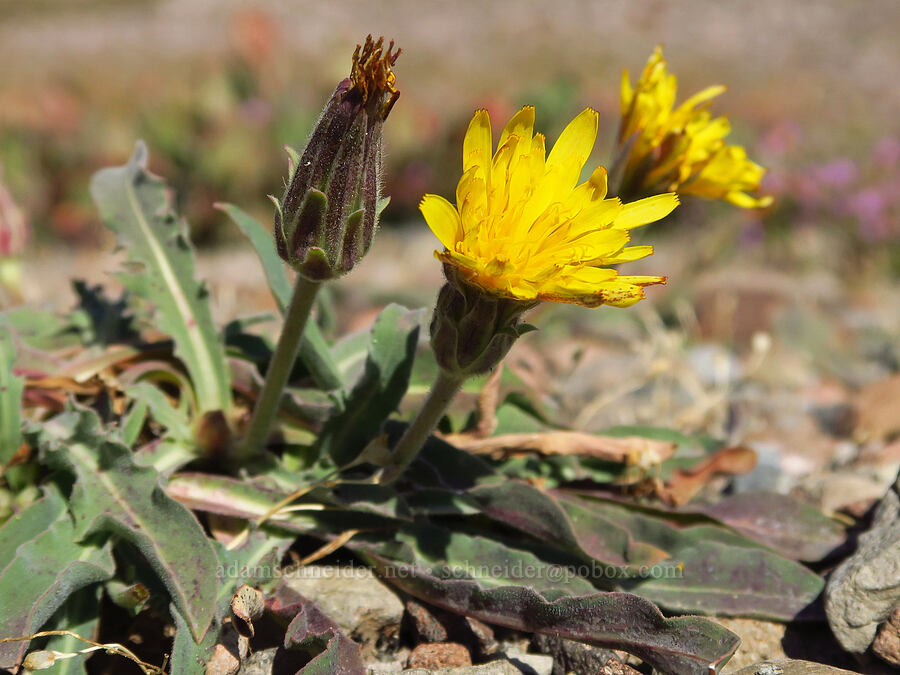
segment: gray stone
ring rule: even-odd
[[[240,675],[271,675],[273,665],[278,648],[269,648],[252,653],[246,660],[241,663],[239,671]]]
[[[487,663],[478,665],[449,668],[444,668],[432,670],[419,668],[403,670],[403,675],[522,675],[522,671],[509,661],[505,660],[497,660]]]
[[[577,641],[549,635],[535,634],[532,638],[531,642],[534,648],[553,657],[553,675],[564,675],[571,672],[583,673],[597,673],[610,662],[620,662],[615,654],[609,650],[585,644]]]
[[[404,661],[396,661],[371,663],[366,665],[366,675],[388,675],[401,673],[404,669]]]
[[[524,675],[552,675],[554,668],[554,660],[552,656],[541,654],[518,654],[509,658],[513,665],[517,667]]]
[[[368,659],[378,650],[392,650],[398,645],[400,629],[404,608],[400,599],[367,568],[356,567],[307,566],[301,568],[285,570],[283,577],[285,585],[312,601],[350,637],[361,645],[363,658]]]
[[[734,675],[854,675],[854,672],[814,662],[788,659],[778,659],[780,660],[765,661],[750,665],[734,673]]]
[[[900,601],[900,477],[877,506],[871,529],[860,536],[857,551],[834,571],[825,589],[825,607],[829,624],[836,638],[847,651],[858,654],[865,652],[874,640],[879,624],[888,619],[892,610]]]

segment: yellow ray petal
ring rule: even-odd
[[[673,193],[657,195],[623,205],[622,210],[613,224],[614,228],[627,230],[660,220],[676,208],[679,202],[677,195]]]
[[[664,276],[634,275],[620,275],[617,281],[643,287],[644,286],[660,284],[665,284],[668,278]]]
[[[713,85],[706,88],[686,99],[679,107],[677,113],[687,112],[701,104],[706,102],[724,93],[728,88],[724,85]]]
[[[482,166],[487,174],[489,170],[492,153],[492,134],[489,113],[482,109],[475,112],[465,135],[463,145],[463,174],[474,166]],[[485,175],[485,182],[489,185],[489,176]]]
[[[452,204],[442,197],[434,194],[426,194],[420,203],[419,208],[431,230],[447,250],[453,250],[456,242],[464,237],[459,214]]]
[[[522,153],[528,153],[530,150],[530,142],[533,136],[533,131],[535,111],[534,106],[524,106],[521,110],[514,115],[509,121],[501,134],[498,147],[502,147],[510,135],[517,135],[520,139],[520,143],[519,148]]]
[[[567,125],[553,146],[547,160],[547,169],[566,164],[577,164],[579,173],[592,152],[598,129],[599,114],[591,108],[587,108]]]
[[[625,68],[622,73],[620,88],[620,112],[623,117],[627,115],[631,106],[634,95],[634,91],[631,85],[629,71]]]
[[[596,261],[596,264],[609,265],[630,262],[649,256],[653,253],[653,247],[648,245],[626,247],[614,255],[608,256]]]

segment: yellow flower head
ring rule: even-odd
[[[771,197],[755,198],[748,193],[758,191],[765,169],[749,159],[743,147],[724,143],[730,131],[730,124],[725,116],[713,118],[707,109],[708,103],[727,89],[721,85],[708,87],[689,98],[676,108],[677,78],[668,72],[661,48],[657,47],[649,59],[638,82],[632,87],[627,69],[623,74],[621,89],[621,122],[618,139],[620,151],[628,154],[623,176],[623,193],[646,193],[661,189],[676,190],[682,194],[692,194],[709,199],[724,200],[744,208],[767,207],[772,201]]]
[[[605,304],[626,307],[644,298],[643,286],[666,282],[661,276],[620,276],[615,269],[600,267],[639,259],[652,254],[651,246],[628,246],[630,229],[664,218],[679,204],[676,194],[662,194],[625,205],[617,198],[607,199],[607,171],[599,166],[585,183],[576,184],[594,145],[598,126],[598,114],[587,108],[566,127],[547,157],[544,135],[533,133],[534,108],[529,106],[515,114],[502,132],[496,152],[492,152],[492,130],[487,111],[477,110],[468,128],[463,145],[463,173],[457,187],[455,207],[444,198],[428,193],[419,206],[429,226],[446,249],[435,253],[446,265],[453,267],[464,280],[495,296],[527,302],[546,300],[595,307]]]

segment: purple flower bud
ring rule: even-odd
[[[391,68],[400,53],[391,42],[385,52],[383,37],[374,42],[369,35],[363,47],[358,45],[353,56],[350,77],[340,83],[323,111],[301,157],[292,152],[289,183],[281,203],[276,202],[274,235],[279,255],[299,273],[313,281],[323,281],[345,274],[364,256],[370,247],[380,213],[388,201],[381,198],[382,144],[383,124],[399,95]]]

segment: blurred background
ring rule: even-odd
[[[214,203],[229,200],[271,223],[270,193],[281,194],[287,163],[283,144],[302,148],[313,121],[337,82],[348,74],[353,47],[369,33],[393,38],[404,51],[395,67],[401,96],[386,126],[386,191],[393,198],[367,261],[333,289],[340,331],[364,327],[386,301],[429,306],[441,281],[432,238],[415,207],[425,191],[451,195],[459,174],[462,135],[474,108],[487,107],[497,126],[524,103],[537,105],[537,125],[551,140],[587,104],[600,111],[601,124],[594,162],[608,164],[617,126],[620,71],[639,74],[654,45],[663,43],[671,71],[679,77],[679,101],[711,83],[730,87],[711,107],[732,122],[730,142],[747,145],[750,156],[769,169],[762,189],[776,200],[766,211],[744,211],[726,204],[686,200],[673,217],[639,236],[656,247],[657,255],[630,266],[630,273],[667,273],[670,285],[656,289],[632,312],[544,306],[539,334],[521,342],[511,363],[561,422],[585,429],[632,421],[699,429],[753,443],[775,482],[828,470],[894,443],[898,463],[896,411],[859,403],[866,394],[877,404],[892,398],[874,387],[889,382],[900,399],[900,306],[897,280],[900,269],[900,3],[890,0],[849,3],[842,0],[725,2],[642,0],[517,0],[434,2],[171,0],[0,0],[0,217],[7,223],[0,247],[24,260],[18,295],[7,292],[0,302],[71,306],[70,277],[115,286],[111,239],[99,222],[88,193],[88,178],[101,166],[125,163],[138,137],[149,143],[152,170],[168,179],[200,253],[199,274],[209,279],[221,319],[273,307],[251,249]]]

